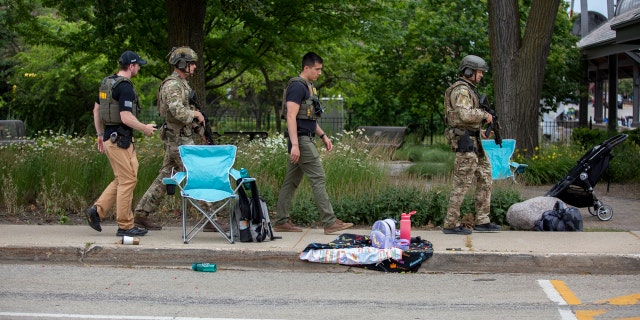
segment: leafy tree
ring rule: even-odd
[[[447,87],[457,78],[459,61],[467,54],[474,54],[488,59],[488,40],[486,36],[486,4],[482,1],[465,0],[461,1],[450,1],[421,0],[417,1],[405,1],[400,5],[388,4],[385,23],[381,27],[380,33],[386,35],[379,43],[379,50],[371,54],[372,67],[368,97],[362,105],[353,109],[355,114],[365,119],[369,124],[384,125],[408,125],[424,137],[427,129],[440,133],[443,121],[443,94]],[[490,91],[491,77],[489,73],[483,81],[483,90]],[[428,122],[433,116],[440,127]]]
[[[442,125],[443,91],[456,78],[459,61],[465,54],[477,54],[490,62],[491,70],[484,79],[480,89],[491,96],[493,79],[502,70],[489,48],[487,2],[466,0],[444,2],[432,0],[372,1],[366,0],[313,2],[309,0],[250,1],[220,0],[182,2],[174,0],[121,1],[57,0],[28,1],[14,0],[6,11],[1,10],[10,20],[8,31],[20,36],[22,54],[11,61],[21,63],[14,70],[12,81],[25,90],[20,81],[35,87],[52,88],[56,86],[41,81],[63,84],[62,90],[76,94],[73,104],[63,100],[65,95],[36,90],[19,92],[11,110],[28,110],[35,107],[62,110],[80,105],[85,107],[58,114],[41,111],[32,113],[49,122],[50,127],[91,127],[89,115],[97,82],[116,67],[114,61],[125,49],[137,51],[150,62],[134,81],[147,106],[152,106],[159,81],[167,75],[166,54],[172,46],[190,45],[199,54],[198,75],[192,82],[210,115],[219,115],[231,111],[241,114],[252,114],[258,119],[268,112],[278,116],[283,86],[287,79],[300,71],[300,58],[307,51],[315,51],[326,59],[323,75],[316,84],[323,96],[342,94],[354,118],[364,119],[351,124],[407,125],[424,136],[428,131],[440,133]],[[541,97],[560,99],[572,90],[571,64],[577,51],[568,35],[565,19],[557,19]],[[530,2],[523,0],[514,27],[526,34]],[[498,109],[506,126],[511,108],[496,93]],[[18,76],[25,67],[38,66],[37,78],[23,79]],[[80,125],[55,120],[44,115],[76,117]],[[51,70],[62,68],[57,75],[39,70]]]
[[[11,84],[15,86],[9,106],[12,116],[25,122],[30,131],[52,130],[66,133],[75,132],[85,132],[87,124],[93,122],[90,113],[97,94],[97,84],[101,80],[92,72],[87,72],[94,70],[96,60],[80,53],[70,56],[68,52],[61,51],[51,45],[35,45],[30,47],[29,54],[23,52],[19,53],[10,60],[16,64],[11,73]],[[46,16],[39,16],[39,23],[53,29],[57,29],[59,33],[66,34],[69,29],[77,28],[75,24],[64,23]]]
[[[538,126],[539,102],[542,95],[543,81],[551,44],[556,19],[560,5],[560,0],[552,0],[544,2],[532,2],[523,29],[521,18],[523,14],[518,0],[488,0],[489,16],[489,35],[491,47],[492,66],[495,71],[494,81],[496,104],[506,136],[512,137],[516,139],[527,155],[532,155],[538,143]]]
[[[234,88],[234,82],[248,70],[258,71],[264,78],[266,94],[256,91],[261,96],[268,98],[267,105],[277,105],[284,79],[298,72],[297,62],[305,51],[316,51],[336,38],[349,36],[349,29],[356,28],[365,13],[377,6],[375,2],[364,0],[346,2],[335,0],[318,2],[293,0],[273,1],[245,1],[225,0],[186,2],[171,0],[90,1],[86,0],[42,0],[42,7],[25,0],[16,0],[13,12],[20,13],[22,19],[19,28],[27,44],[49,45],[69,55],[83,53],[91,57],[109,57],[102,61],[109,61],[125,50],[137,51],[151,62],[144,70],[144,74],[160,79],[165,77],[168,69],[165,60],[169,47],[181,45],[191,45],[202,58],[198,63],[199,74],[194,80],[199,95],[205,96],[203,91],[207,90],[206,101],[213,106],[227,96],[227,90],[248,91],[243,88]],[[39,16],[52,12],[67,23],[76,25],[76,32],[59,33],[57,28],[49,28],[41,25]],[[100,74],[104,73],[112,65],[105,63]],[[290,65],[296,67],[292,73],[289,69]]]

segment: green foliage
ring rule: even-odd
[[[527,184],[541,185],[546,184],[554,184],[561,180],[573,168],[582,157],[594,147],[600,144],[613,135],[606,131],[600,130],[591,130],[584,128],[577,128],[573,130],[572,138],[575,143],[569,146],[549,145],[535,150],[536,154],[532,157],[525,157],[523,152],[517,149],[513,157],[514,161],[529,165],[522,176]],[[640,181],[640,169],[636,164],[640,159],[640,146],[628,138],[627,140],[614,148],[611,152],[613,157],[605,174],[601,179],[608,179],[612,182],[635,182]],[[637,129],[633,131],[627,131],[632,136],[637,133]]]
[[[276,1],[222,1],[206,1],[201,75],[207,92],[206,110],[213,117],[230,112],[258,118],[265,113],[275,113],[286,78],[298,73],[301,54],[311,50],[320,53],[326,60],[322,76],[316,84],[324,97],[341,94],[352,117],[346,128],[359,125],[392,124],[406,125],[420,138],[435,132],[443,132],[442,95],[446,87],[456,78],[459,61],[462,56],[472,53],[489,60],[486,1],[467,0],[448,2],[429,0],[393,1],[349,1],[331,0],[319,2],[290,0]],[[32,1],[14,0],[1,12],[6,28],[0,28],[0,43],[20,51],[21,55],[2,61],[16,67],[4,77],[18,88],[14,97],[8,90],[1,90],[0,115],[25,120],[30,133],[46,129],[68,134],[90,132],[92,127],[91,110],[97,85],[101,78],[114,70],[116,58],[125,50],[135,50],[150,62],[135,81],[147,116],[152,117],[157,84],[168,73],[165,58],[168,48],[168,33],[179,33],[181,26],[167,25],[167,10],[172,10],[172,1],[138,0],[124,2],[60,0]],[[559,14],[544,82],[545,96],[564,97],[566,92],[576,89],[573,74],[579,61],[574,39],[567,34],[571,26],[566,15]],[[492,73],[487,73],[481,91],[492,95]],[[24,72],[37,74],[35,78],[23,79]],[[524,18],[530,2],[521,5]]]
[[[601,143],[607,139],[610,135],[607,131],[601,130],[593,130],[586,128],[575,128],[572,132],[572,140],[582,148],[582,149],[587,150],[591,149],[592,147]]]
[[[491,200],[490,218],[493,223],[504,225],[508,225],[506,218],[507,211],[512,205],[523,201],[522,197],[517,189],[513,187],[512,182],[508,181],[504,183],[499,183],[495,180],[494,183]]]
[[[582,70],[580,64],[581,59],[579,50],[574,46],[580,39],[572,34],[573,22],[566,13],[566,10],[560,9],[557,15],[549,53],[547,60],[544,77],[542,84],[542,99],[546,102],[542,105],[555,106],[560,102],[567,100],[576,100],[575,92],[579,92],[579,84]],[[568,5],[564,0],[563,2],[563,8]]]
[[[635,144],[640,146],[640,129],[638,128],[635,129],[626,131],[624,133],[629,135],[629,141],[634,143]]]
[[[575,167],[577,160],[583,155],[583,151],[578,145],[566,146],[550,145],[536,150],[537,154],[530,158],[526,158],[524,154],[521,150],[517,149],[512,158],[519,163],[523,163],[528,165],[522,177],[528,184],[538,185],[545,184],[554,184],[565,176],[571,168]]]
[[[405,170],[405,173],[414,176],[422,177],[427,179],[441,177],[447,177],[451,175],[455,158],[455,154],[450,149],[447,145],[440,143],[428,146],[405,143],[405,145],[394,153],[394,159],[409,161],[413,163],[409,168]]]
[[[636,165],[640,159],[640,129],[635,129],[623,132],[629,136],[626,141],[615,147],[611,152],[613,157],[609,164],[609,167],[605,174],[604,178],[617,182],[627,182],[640,181],[640,167]],[[575,128],[572,133],[572,138],[585,152],[602,143],[607,139],[618,134],[602,130],[590,130],[586,128]]]
[[[488,59],[489,53],[486,8],[486,1],[463,1],[447,2],[427,0],[402,2],[402,6],[389,2],[385,23],[378,27],[384,28],[385,35],[378,42],[379,49],[370,56],[372,66],[367,90],[361,93],[368,97],[363,104],[352,107],[353,112],[367,124],[386,125],[409,125],[415,132],[430,127],[425,120],[430,119],[429,115],[435,115],[435,122],[441,124],[443,120],[443,106],[442,97],[445,90],[458,74],[457,68],[460,60],[466,54],[474,54]],[[484,83],[491,84],[490,73]]]
[[[113,173],[105,155],[97,152],[94,136],[76,137],[64,135],[53,136],[49,134],[40,134],[33,145],[12,145],[0,147],[0,167],[5,172],[1,177],[8,185],[0,190],[0,206],[9,216],[21,215],[26,207],[40,208],[46,216],[61,224],[68,223],[70,214],[81,214],[113,179]],[[413,219],[416,226],[431,224],[441,225],[446,214],[449,190],[448,183],[431,183],[409,176],[391,177],[383,164],[388,155],[367,149],[363,143],[363,137],[353,132],[346,132],[333,139],[335,149],[328,153],[320,149],[327,178],[327,190],[338,218],[362,225],[370,225],[377,220],[391,217],[399,220],[401,213],[416,210],[417,214]],[[278,193],[283,179],[288,158],[285,141],[280,135],[263,140],[239,143],[235,168],[247,167],[251,176],[258,178],[261,194],[271,211],[275,211]],[[162,162],[163,154],[161,141],[156,137],[137,139],[136,146],[139,163],[138,183],[134,193],[135,204],[155,178]],[[291,217],[298,224],[312,226],[319,222],[318,213],[308,181],[305,177],[299,187],[291,208]],[[520,196],[512,189],[504,190],[497,188],[492,199],[492,220],[504,222],[505,211]],[[165,197],[163,206],[159,209],[158,216],[173,219],[173,212],[179,208],[179,197]],[[473,213],[472,197],[468,197],[463,204],[463,214]]]

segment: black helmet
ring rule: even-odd
[[[466,55],[462,60],[459,67],[459,71],[465,75],[466,77],[470,77],[472,75],[472,71],[481,70],[485,72],[488,71],[488,66],[485,60],[477,56],[473,55]],[[471,69],[468,72],[467,69]]]

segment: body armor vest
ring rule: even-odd
[[[114,75],[104,78],[100,86],[99,91],[100,116],[104,124],[108,126],[111,125],[118,125],[123,124],[120,115],[119,102],[112,97],[113,90],[116,86],[125,81],[130,83],[133,88],[133,83],[126,77]],[[140,108],[137,94],[134,87],[135,100],[134,98],[132,109],[132,114],[137,117]]]
[[[294,77],[289,80],[283,93],[281,115],[281,119],[286,119],[287,110],[286,103],[286,97],[289,86],[294,82],[301,82],[305,84],[308,88],[309,92],[309,98],[303,101],[296,116],[296,119],[307,120],[316,120],[321,117],[316,111],[314,103],[314,99],[318,102],[318,98],[316,90],[310,82],[305,79],[301,77]]]
[[[465,86],[472,92],[471,96],[472,102],[474,108],[479,108],[479,100],[478,95],[474,88],[467,82],[462,80],[459,80],[449,87],[445,93],[445,124],[449,127],[474,130],[479,130],[481,126],[475,127],[467,127],[461,126],[460,120],[459,111],[451,105],[451,92],[456,88],[460,86]]]
[[[177,135],[190,136],[192,132],[192,128],[190,125],[186,125],[181,121],[175,118],[171,112],[168,112],[168,105],[163,99],[161,92],[165,84],[169,81],[176,81],[182,90],[181,101],[183,106],[188,106],[187,109],[196,111],[197,107],[191,104],[189,97],[192,90],[186,81],[179,77],[177,73],[174,72],[161,83],[158,93],[158,99],[157,106],[159,115],[165,119],[168,128],[172,130]]]

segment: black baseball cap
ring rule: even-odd
[[[130,51],[125,51],[121,56],[119,60],[120,65],[122,66],[137,63],[135,64],[144,65],[148,62],[147,61],[142,59],[139,55],[134,52]]]

